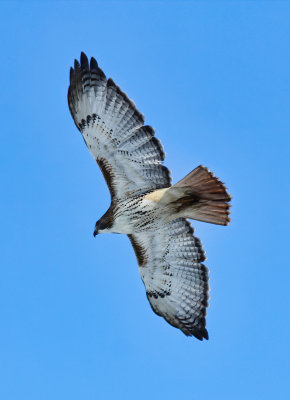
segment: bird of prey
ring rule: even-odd
[[[107,212],[96,222],[94,235],[108,232],[126,234],[129,238],[136,255],[142,280],[145,286],[147,297],[154,312],[165,319],[168,323],[178,328],[187,336],[194,336],[200,340],[208,339],[205,317],[208,304],[208,269],[203,263],[205,256],[200,240],[193,235],[193,229],[186,218],[222,225],[229,224],[229,203],[231,199],[224,185],[205,166],[199,166],[177,183],[171,186],[170,171],[162,164],[165,155],[161,144],[151,126],[144,125],[144,117],[137,109],[134,103],[111,79],[107,79],[94,58],[89,61],[86,55],[82,52],[79,63],[76,59],[70,71],[70,84],[68,92],[68,103],[71,114],[90,152],[102,171],[111,195],[111,203]]]

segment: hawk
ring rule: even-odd
[[[102,171],[111,195],[111,203],[109,209],[95,224],[94,236],[108,232],[126,234],[131,242],[137,258],[141,277],[146,289],[146,294],[153,311],[188,336],[195,336],[198,340],[208,339],[205,319],[209,296],[208,269],[203,263],[205,256],[200,240],[193,235],[193,229],[186,218],[222,225],[229,224],[229,202],[231,198],[223,184],[205,166],[199,166],[175,185],[171,185],[170,171],[162,164],[165,156],[163,148],[152,127],[144,124],[144,116],[139,112],[134,104],[112,79],[107,79],[94,58],[89,61],[86,55],[81,52],[80,63],[76,60],[70,71],[70,85],[68,91],[68,103],[71,114],[90,152]]]

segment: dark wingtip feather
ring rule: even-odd
[[[112,87],[110,86],[115,87],[116,87],[116,85],[112,79],[110,77],[107,82],[107,87]]]
[[[85,53],[83,52],[81,52],[81,58],[80,56],[81,64],[82,69],[87,69],[88,71],[89,67],[88,59]]]
[[[78,60],[75,59],[74,62],[74,69],[76,70],[80,69],[80,65]]]
[[[209,340],[209,337],[208,332],[204,327],[202,334],[203,332],[203,337],[207,340]]]
[[[198,340],[203,341],[203,338],[204,339],[208,340],[209,338],[208,333],[206,329],[207,328],[201,328],[199,329],[195,329],[191,331],[191,336],[193,336],[198,339]]]
[[[74,70],[71,66],[70,71],[70,80],[71,82],[74,76]]]
[[[98,69],[98,64],[94,57],[91,57],[90,63],[90,67],[91,71],[93,69],[96,69],[94,70]]]

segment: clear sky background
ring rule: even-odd
[[[185,399],[226,400],[286,399],[289,395],[289,185],[290,1],[198,2],[193,1],[69,2],[1,2],[0,9],[1,88],[0,92],[1,138],[0,156],[1,180],[0,379],[0,398],[7,400]],[[67,106],[67,92],[70,67],[82,50],[97,59],[101,67],[135,102],[164,145],[167,156],[166,161],[175,182],[202,163],[225,182],[233,198],[231,226],[223,227],[194,222],[195,231],[207,252],[211,291],[207,322],[210,340],[202,342],[185,336],[151,311],[139,274],[134,254],[127,237],[120,235],[103,235],[93,238],[94,224],[109,206],[109,194],[103,178],[74,124]]]

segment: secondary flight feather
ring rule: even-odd
[[[111,194],[111,204],[107,212],[96,222],[94,234],[110,232],[127,234],[137,257],[140,274],[146,289],[146,295],[154,312],[179,329],[188,336],[194,336],[199,339],[208,339],[205,320],[209,289],[207,268],[203,263],[205,256],[200,240],[193,235],[193,229],[186,218],[222,225],[229,224],[229,205],[230,197],[223,184],[205,167],[199,166],[172,187],[170,173],[162,163],[164,159],[164,151],[151,126],[144,125],[144,116],[137,110],[135,105],[112,79],[107,79],[93,57],[89,63],[85,54],[81,53],[80,63],[76,60],[70,72],[70,84],[68,92],[68,102],[70,111],[76,125],[80,131],[89,150],[101,169]]]

